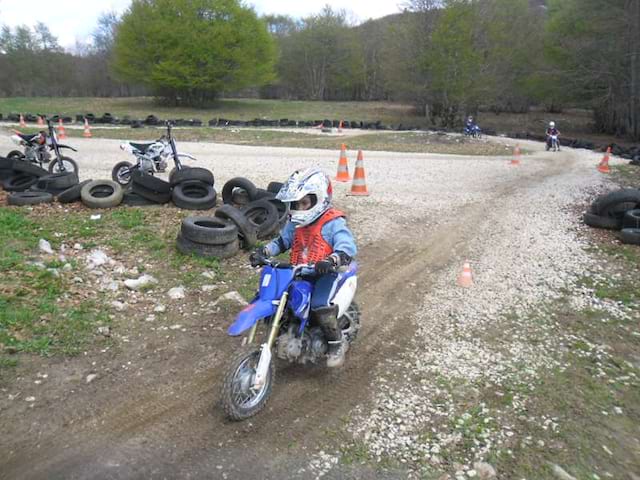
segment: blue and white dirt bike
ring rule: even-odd
[[[231,420],[244,420],[258,413],[265,405],[271,393],[275,377],[275,366],[274,355],[283,360],[303,364],[308,362],[318,363],[326,359],[328,344],[321,328],[310,317],[310,304],[314,284],[307,279],[315,276],[313,265],[293,265],[275,260],[262,259],[263,268],[257,295],[238,315],[228,330],[230,336],[246,335],[242,350],[237,353],[227,368],[222,387],[221,405]],[[338,306],[338,320],[347,349],[356,338],[360,327],[360,310],[353,300],[357,287],[357,264],[353,262],[345,269],[340,269],[338,287],[331,303]],[[256,333],[261,322],[266,326],[264,344],[255,343]]]

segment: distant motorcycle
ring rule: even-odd
[[[547,151],[552,150],[556,152],[560,150],[560,145],[557,133],[556,135],[547,135],[546,150]]]
[[[14,129],[15,134],[11,136],[12,141],[18,145],[24,148],[24,151],[14,150],[8,153],[7,158],[12,158],[15,160],[30,162],[39,165],[42,169],[44,164],[48,164],[48,169],[49,173],[55,173],[71,171],[78,174],[78,165],[72,158],[62,155],[60,149],[69,149],[77,153],[76,149],[70,146],[58,143],[58,139],[50,120],[46,119],[48,129],[48,133],[43,131],[33,134],[24,134]],[[53,152],[55,157],[52,161],[52,156],[50,152]]]
[[[121,185],[126,186],[130,184],[132,176],[131,175],[134,170],[140,170],[148,174],[160,173],[165,172],[168,165],[168,160],[173,160],[175,165],[174,170],[179,170],[183,168],[180,158],[188,158],[195,161],[195,157],[185,153],[178,153],[175,141],[172,135],[172,126],[168,121],[166,124],[167,132],[154,142],[144,143],[125,142],[120,145],[121,149],[134,155],[136,159],[136,164],[126,161],[122,161],[116,164],[112,170],[112,179]]]
[[[473,125],[469,126],[465,126],[464,132],[465,136],[469,136],[473,138],[481,138],[482,133],[480,127],[477,125]]]

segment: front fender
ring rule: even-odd
[[[262,300],[257,300],[248,305],[242,310],[240,311],[232,325],[228,329],[228,334],[231,336],[238,336],[250,328],[261,319],[275,314],[277,306],[270,301]]]
[[[66,145],[62,144],[58,144],[58,148],[65,149],[69,149],[75,152],[78,152],[76,151],[78,150],[73,147]]]

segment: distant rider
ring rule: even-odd
[[[560,143],[559,139],[560,133],[558,129],[556,128],[555,123],[554,121],[550,121],[548,127],[546,131],[546,137],[548,149],[552,148],[552,142],[551,138],[555,135],[558,140],[558,150],[560,150]]]
[[[320,168],[312,167],[302,172],[298,171],[294,172],[280,190],[276,198],[290,205],[290,220],[281,231],[278,237],[265,246],[257,249],[250,257],[252,264],[257,264],[261,258],[275,256],[290,249],[290,262],[294,265],[311,263],[315,265],[315,280],[308,279],[315,282],[311,300],[311,315],[321,328],[328,341],[327,367],[338,367],[343,365],[345,356],[345,341],[337,320],[338,306],[330,303],[342,274],[335,271],[338,267],[348,266],[358,251],[352,234],[347,226],[344,213],[332,207],[332,185],[327,175]]]

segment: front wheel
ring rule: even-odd
[[[6,158],[17,160],[21,160],[25,158],[25,157],[24,153],[16,150],[12,151],[11,151],[7,154]]]
[[[229,418],[236,421],[244,420],[256,414],[263,409],[271,393],[275,377],[275,368],[272,360],[270,363],[265,384],[257,390],[252,387],[261,353],[260,347],[248,346],[238,353],[229,364],[223,380],[221,402],[223,409]]]
[[[72,172],[78,175],[78,165],[72,158],[63,156],[59,159],[49,163],[49,168],[48,166],[49,173]]]
[[[132,163],[125,161],[121,161],[114,166],[112,170],[112,179],[119,184],[123,186],[127,186],[131,183]]]

